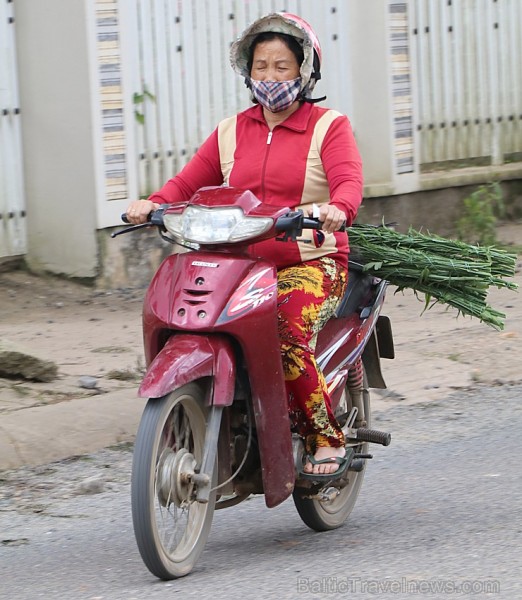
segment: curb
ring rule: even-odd
[[[0,424],[0,471],[26,466],[33,467],[78,455],[87,454],[118,443],[133,441],[146,400],[136,396],[135,390],[125,389],[93,397],[74,399],[66,402],[23,409],[2,416]]]

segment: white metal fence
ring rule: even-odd
[[[522,4],[521,0],[390,0],[390,51],[403,53],[406,48],[414,66],[413,72],[406,73],[397,58],[390,82],[391,94],[407,85],[393,118],[401,129],[397,143],[399,155],[398,172],[411,172],[415,169],[428,170],[521,161],[522,143]],[[248,96],[242,81],[234,74],[227,61],[229,44],[252,20],[270,11],[282,10],[281,2],[268,0],[132,0],[132,9],[125,1],[135,41],[135,63],[140,68],[133,73],[137,117],[135,121],[140,194],[148,194],[181,168],[220,119],[248,106]],[[350,41],[347,32],[349,4],[341,1],[325,3],[314,0],[287,0],[283,8],[301,15],[315,25],[326,57],[317,95],[328,94],[328,104],[350,115],[352,101],[349,62]],[[416,148],[412,148],[410,102],[413,106]]]
[[[24,254],[26,250],[25,215],[22,170],[21,136],[20,129],[20,114],[17,90],[17,80],[15,50],[13,2],[6,0],[0,0],[0,259]]]
[[[415,103],[420,144],[420,162],[426,170],[448,162],[452,166],[491,164],[496,165],[522,159],[522,1],[515,0],[409,0],[412,11],[411,28],[412,40],[416,53]]]
[[[228,62],[229,45],[248,24],[264,14],[284,9],[300,15],[314,23],[323,47],[323,54],[328,57],[323,70],[323,80],[317,86],[317,96],[327,94],[329,105],[349,113],[350,99],[350,79],[347,65],[342,73],[338,66],[347,64],[348,40],[343,28],[345,5],[342,1],[329,1],[325,11],[325,3],[314,0],[287,0],[283,7],[280,0],[177,0],[132,0],[132,10],[125,1],[127,37],[134,40],[135,62],[140,69],[128,77],[133,80],[136,115],[134,126],[136,130],[140,194],[144,195],[159,187],[182,167],[221,119],[249,106],[248,93],[241,79],[233,71]]]

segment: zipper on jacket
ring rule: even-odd
[[[261,194],[261,200],[264,201],[265,199],[265,175],[269,152],[270,148],[267,148],[266,153],[265,151],[265,156],[262,169]],[[271,129],[268,133],[266,145],[270,147],[273,133]]]

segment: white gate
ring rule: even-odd
[[[412,41],[416,50],[417,76],[416,80],[418,116],[417,125],[420,140],[421,168],[428,170],[436,165],[458,167],[477,165],[497,165],[522,159],[522,69],[520,63],[522,52],[522,2],[518,0],[413,0]]]
[[[20,114],[17,86],[15,47],[13,2],[9,0],[0,0],[0,261],[4,258],[24,255],[26,250],[25,213],[25,202],[23,190]]]
[[[121,34],[126,37],[125,52],[126,62],[138,67],[127,71],[127,84],[134,93],[136,138],[140,195],[146,195],[157,189],[192,157],[197,148],[222,118],[232,115],[250,105],[246,88],[240,77],[234,73],[227,60],[229,45],[250,22],[264,14],[283,9],[298,14],[313,23],[323,47],[323,53],[330,58],[323,67],[324,81],[319,82],[316,96],[328,95],[329,105],[350,114],[350,77],[346,66],[343,78],[335,70],[337,65],[348,64],[348,40],[342,24],[346,22],[347,4],[341,0],[332,0],[327,5],[316,0],[288,0],[283,4],[276,0],[149,0],[120,0],[119,6],[126,19]]]
[[[385,112],[390,102],[393,125],[393,150],[396,174],[410,176],[408,192],[418,185],[418,173],[473,166],[486,167],[522,161],[522,0],[367,0],[331,0],[327,3],[312,0],[180,0],[96,0],[101,5],[118,4],[122,42],[121,65],[123,88],[135,104],[125,111],[125,129],[131,142],[128,151],[130,171],[136,172],[140,196],[147,196],[183,167],[220,119],[249,106],[248,94],[241,79],[234,74],[227,61],[229,45],[250,21],[266,13],[284,8],[309,20],[317,31],[326,58],[316,96],[327,95],[329,105],[352,117],[352,109],[357,102],[360,115],[365,110],[350,71],[351,64],[362,63],[371,52],[383,52],[382,61],[388,58],[378,43],[376,49],[353,46],[350,36],[350,18],[368,15],[387,9],[390,67],[389,87],[381,107]],[[358,123],[354,120],[356,136]]]

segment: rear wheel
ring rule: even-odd
[[[352,511],[354,507],[361,488],[366,468],[365,462],[363,460],[362,471],[349,471],[339,480],[334,485],[342,485],[341,489],[334,487],[323,489],[322,499],[316,498],[310,498],[311,491],[307,489],[296,487],[293,493],[293,497],[296,508],[303,522],[312,529],[318,531],[325,531],[335,529],[342,526]],[[368,428],[371,422],[370,399],[366,376],[363,381],[362,396],[364,415],[358,415],[358,419],[366,420]],[[349,390],[345,388],[338,410],[337,414],[349,413],[352,408],[352,401]],[[363,442],[359,443],[348,443],[347,447],[352,447],[356,454],[366,454],[368,450],[368,443]]]
[[[195,489],[190,477],[201,464],[206,430],[206,420],[204,412],[204,392],[197,384],[191,383],[159,399],[151,399],[146,405],[137,434],[133,460],[131,487],[132,511],[134,530],[139,551],[146,566],[154,575],[165,580],[183,576],[190,572],[204,547],[210,531],[215,504],[216,495],[213,491],[207,504],[195,502]],[[217,472],[214,468],[214,482]]]

